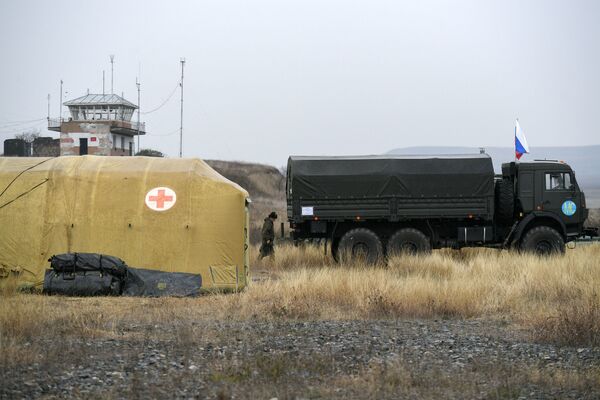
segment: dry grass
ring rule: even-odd
[[[207,296],[195,299],[179,299],[99,298],[77,299],[20,294],[10,291],[3,292],[0,307],[0,350],[16,338],[24,341],[52,332],[62,335],[109,336],[124,335],[120,327],[133,323],[146,324],[207,319],[368,319],[391,318],[471,318],[475,317],[509,319],[528,327],[536,339],[564,344],[583,344],[598,345],[600,340],[600,245],[590,245],[567,251],[564,257],[542,258],[492,250],[437,251],[426,257],[405,257],[391,260],[387,266],[339,265],[323,254],[323,248],[286,246],[278,247],[275,260],[265,259],[256,263],[254,270],[268,278],[255,283],[240,294]]]
[[[496,319],[516,323],[516,329],[526,328],[532,339],[564,345],[591,346],[599,344],[600,334],[600,245],[590,245],[567,251],[566,256],[546,259],[488,250],[438,251],[429,256],[393,259],[387,266],[337,265],[317,247],[278,247],[275,260],[265,259],[254,266],[254,273],[267,278],[254,283],[243,293],[213,295],[196,298],[70,298],[20,293],[13,287],[0,293],[0,381],[26,381],[32,366],[34,371],[74,371],[97,362],[108,362],[102,349],[106,346],[120,355],[119,362],[103,367],[129,378],[93,396],[86,392],[71,392],[75,398],[168,397],[193,389],[196,381],[209,382],[220,398],[240,397],[255,398],[293,398],[299,396],[315,398],[517,398],[548,389],[551,393],[597,393],[600,384],[597,365],[571,367],[546,363],[475,358],[462,369],[452,369],[429,358],[417,358],[409,352],[387,360],[374,357],[368,363],[349,367],[333,355],[332,348],[315,343],[309,353],[280,351],[264,352],[262,345],[248,345],[269,336],[286,335],[278,321],[417,318]],[[184,368],[169,370],[168,374],[149,383],[146,367],[138,369],[139,353],[159,348],[169,360],[182,361]],[[269,331],[248,329],[254,319],[266,319]],[[203,363],[211,364],[200,377],[187,367]],[[228,351],[234,339],[242,351]],[[209,345],[219,350],[202,352]]]
[[[564,257],[542,258],[510,252],[484,249],[468,249],[460,251],[443,250],[424,257],[405,257],[391,260],[387,266],[337,265],[324,256],[322,248],[310,247],[305,249],[289,247],[279,248],[275,262],[266,258],[260,267],[278,272],[280,279],[268,281],[238,297],[227,299],[234,304],[237,300],[242,313],[276,317],[301,318],[349,318],[448,317],[469,318],[474,317],[509,318],[531,328],[537,338],[567,344],[585,343],[595,345],[600,344],[600,245],[591,245],[569,250]]]

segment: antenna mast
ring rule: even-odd
[[[113,80],[114,72],[113,65],[114,67],[114,55],[110,55],[111,71],[111,94],[114,94]]]
[[[185,58],[181,58],[180,60],[181,66],[181,80],[180,84],[181,88],[181,98],[180,119],[180,140],[179,153],[179,157],[182,158],[182,149],[183,127],[183,114],[184,88],[183,83],[184,85],[184,72]]]
[[[48,105],[48,109],[47,118],[49,122],[50,119],[50,101],[51,97],[49,93],[47,96]]]
[[[59,122],[62,122],[62,105],[63,87],[63,81],[61,78],[60,83],[60,88],[59,107]]]
[[[137,151],[139,154],[140,148],[140,87],[141,83],[139,81],[137,77],[136,76],[136,81],[138,96],[138,100],[137,121]]]
[[[105,95],[105,72],[103,69],[102,74],[102,94]]]

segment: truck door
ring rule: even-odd
[[[522,211],[525,212],[529,212],[533,210],[535,206],[534,201],[535,197],[534,188],[535,190],[534,181],[534,175],[533,171],[523,171],[519,173],[519,177],[517,182],[518,188],[518,196],[521,203]]]
[[[581,196],[573,176],[571,172],[565,171],[545,171],[543,178],[543,210],[551,212],[560,217],[566,226],[579,222],[581,211]]]

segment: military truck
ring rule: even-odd
[[[479,246],[516,249],[539,254],[564,253],[565,244],[583,236],[597,236],[598,228],[583,228],[588,214],[584,194],[578,186],[574,172],[567,163],[556,161],[511,162],[502,164],[502,174],[495,175],[491,158],[486,153],[471,155],[319,157],[290,156],[287,167],[287,212],[293,239],[320,239],[331,245],[331,253],[337,258],[344,253],[352,257],[360,255],[373,262],[388,256],[404,253],[426,253],[434,249],[448,247],[455,248]]]

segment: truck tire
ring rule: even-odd
[[[533,228],[526,233],[521,242],[520,249],[525,252],[529,252],[539,255],[564,254],[565,250],[565,243],[561,234],[553,228],[546,226],[539,226]]]
[[[513,220],[515,205],[514,187],[513,182],[509,179],[503,179],[496,183],[496,214],[499,222],[504,223],[509,223]]]
[[[405,254],[415,255],[418,254],[426,254],[431,252],[431,244],[427,236],[419,230],[412,228],[404,228],[395,232],[390,238],[387,244],[386,249],[388,257],[399,256]]]
[[[382,243],[378,236],[372,230],[364,228],[355,228],[345,233],[340,240],[337,250],[337,259],[342,262],[356,259],[362,257],[364,261],[370,264],[377,263],[381,258],[383,254],[383,248]]]

